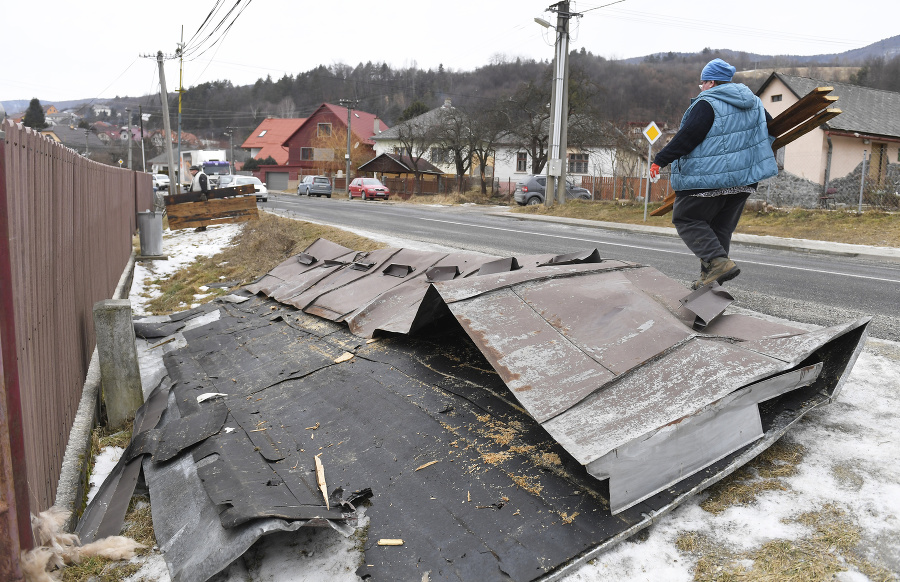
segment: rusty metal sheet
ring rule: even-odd
[[[331,267],[327,276],[297,295],[291,298],[287,303],[303,310],[308,306],[312,304],[320,297],[330,292],[363,279],[367,274],[387,265],[401,249],[379,249],[371,252],[358,255],[353,262],[343,266],[338,265]],[[366,268],[350,268],[354,263],[358,266],[371,265]],[[324,316],[328,319],[335,319],[334,317]]]
[[[576,285],[569,279],[552,279],[528,283],[512,288],[529,306],[588,356],[593,358],[615,374],[620,375],[650,359],[692,336],[692,332],[676,319],[662,306],[646,295],[619,271],[590,274],[579,278]],[[545,365],[555,366],[555,362],[549,361]]]
[[[744,386],[784,370],[786,366],[782,361],[738,347],[729,342],[696,337],[657,359],[608,384],[563,414],[543,423],[544,428],[580,462],[586,464],[653,429],[658,428],[686,416]]]
[[[614,374],[600,363],[589,357],[530,307],[510,288],[449,305],[451,311],[516,397],[535,419],[541,423],[564,411],[593,392],[596,388],[614,378]]]
[[[746,341],[770,338],[786,337],[806,333],[805,330],[787,325],[740,314],[724,314],[718,317],[703,330],[703,334],[734,338]]]
[[[860,327],[861,323],[868,322],[869,318],[867,319],[816,330],[801,334],[778,338],[765,338],[751,341],[741,344],[744,349],[751,350],[785,361],[789,366],[795,366],[807,358],[826,343]]]
[[[392,254],[384,266],[372,267],[366,270],[365,280],[360,280],[357,284],[340,286],[330,291],[324,291],[304,307],[304,311],[330,319],[339,321],[345,316],[368,304],[384,293],[402,284],[407,277],[424,280],[425,271],[445,257],[446,253],[412,251],[404,249]],[[384,272],[392,266],[390,265],[405,264],[413,270],[405,277],[390,276]],[[317,293],[317,287],[312,287],[308,293]]]
[[[696,330],[701,330],[705,328],[716,318],[721,315],[735,299],[715,281],[710,285],[699,288],[680,300],[683,306],[697,316],[692,327]]]
[[[559,266],[551,266],[485,275],[434,283],[444,299],[448,304],[466,299],[505,287],[543,278],[555,278],[575,276],[593,272],[640,268],[642,266],[631,263],[610,260],[599,264],[578,264]]]

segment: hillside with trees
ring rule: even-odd
[[[471,71],[457,71],[444,68],[422,70],[415,67],[395,68],[385,63],[334,64],[276,78],[265,76],[251,85],[235,86],[227,79],[208,82],[188,87],[182,97],[182,130],[227,147],[226,128],[234,128],[234,143],[240,161],[239,145],[265,117],[306,117],[323,102],[337,103],[341,99],[357,100],[357,108],[377,115],[390,126],[438,106],[451,99],[454,106],[466,111],[491,110],[511,123],[532,123],[533,134],[544,132],[539,109],[550,101],[551,62],[494,56],[489,64]],[[824,79],[846,81],[873,88],[900,91],[900,48],[900,36],[873,43],[873,50],[856,49],[853,60],[845,54],[810,57],[769,56],[708,48],[693,54],[659,53],[638,60],[610,60],[581,49],[570,54],[570,114],[593,120],[587,129],[608,125],[624,128],[629,124],[644,124],[652,119],[660,125],[676,126],[690,98],[695,95],[700,68],[712,58],[723,57],[739,69],[739,79],[755,89],[773,70]],[[162,128],[160,95],[110,99],[111,114],[97,116],[85,107],[85,124],[96,120],[122,121],[125,107],[132,108],[134,125],[139,124],[138,110],[150,115],[143,128],[148,131]],[[177,93],[168,95],[174,131],[176,122]],[[148,157],[160,153],[150,147]],[[576,130],[569,143],[579,139]]]

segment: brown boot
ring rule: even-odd
[[[700,277],[692,282],[691,287],[692,290],[697,290],[702,286],[701,282],[706,276],[709,270],[710,264],[706,262],[701,259],[701,266]]]
[[[716,282],[720,284],[735,278],[740,274],[740,269],[732,260],[727,257],[716,257],[708,263],[709,267],[705,275],[700,279],[698,288]]]

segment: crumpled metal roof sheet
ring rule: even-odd
[[[732,298],[724,291],[709,288],[710,297],[690,293],[681,285],[648,266],[600,258],[597,251],[555,256],[546,254],[502,259],[461,253],[445,254],[389,248],[361,254],[320,240],[304,252],[316,261],[299,267],[297,257],[286,261],[248,290],[265,293],[277,300],[334,321],[345,321],[354,334],[370,337],[380,331],[409,334],[451,312],[525,409],[579,461],[586,465],[673,422],[681,422],[742,387],[792,369],[837,338],[868,323],[864,320],[811,332],[745,315],[720,315]],[[325,266],[325,257],[344,257],[345,265]],[[441,276],[431,279],[425,274],[433,267],[442,266]],[[832,390],[838,380],[832,379],[826,389]],[[703,308],[690,310],[692,300]]]

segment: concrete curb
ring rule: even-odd
[[[86,376],[80,401],[66,446],[56,493],[55,506],[73,512],[66,527],[67,531],[73,531],[78,520],[80,505],[89,489],[88,476],[88,468],[93,460],[90,454],[91,446],[91,433],[97,421],[99,397],[101,385],[100,365],[98,352],[95,346]],[[135,263],[136,256],[133,251],[113,295],[113,299],[124,299],[128,297]]]
[[[742,234],[735,234],[732,240],[738,243],[766,248],[861,258],[900,263],[900,249],[888,247],[881,247],[790,238]],[[491,212],[490,215],[522,220],[534,220],[575,226],[649,234],[660,236],[678,237],[675,228],[606,222],[572,218],[529,215],[505,212]]]

